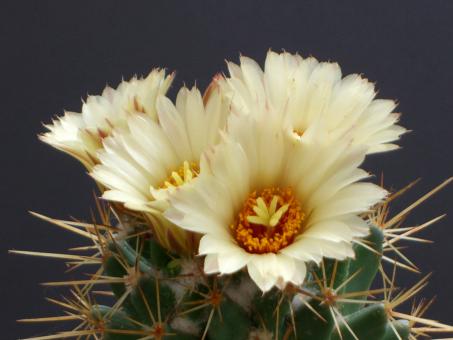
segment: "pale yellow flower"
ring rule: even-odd
[[[304,281],[307,262],[313,261],[317,263],[324,257],[342,260],[348,257],[354,257],[353,238],[368,235],[368,225],[359,216],[387,195],[384,190],[373,184],[359,181],[368,177],[368,173],[358,168],[366,154],[367,148],[362,146],[351,146],[348,141],[340,140],[334,144],[325,142],[322,133],[308,133],[295,140],[282,123],[272,115],[260,120],[257,115],[231,116],[228,123],[228,134],[222,142],[202,158],[201,167],[205,169],[191,185],[181,187],[171,194],[170,207],[165,214],[168,219],[183,228],[202,235],[198,254],[206,255],[204,269],[206,273],[230,274],[246,267],[251,277],[262,291],[267,291],[275,285],[282,287],[288,282],[300,284]]]
[[[219,80],[222,90],[232,100],[232,111],[242,114],[261,114],[263,119],[272,112],[284,115],[297,140],[312,124],[322,125],[326,132],[324,139],[334,142],[339,139],[349,139],[353,145],[364,145],[369,153],[383,152],[397,148],[394,143],[406,130],[397,124],[400,115],[393,112],[396,106],[395,102],[391,100],[375,99],[376,92],[373,84],[358,74],[353,74],[343,77],[338,63],[318,62],[314,57],[304,58],[297,54],[268,52],[266,58],[264,70],[252,59],[241,56],[239,65],[228,62],[229,77]]]
[[[127,128],[114,130],[111,137],[104,139],[104,148],[98,155],[101,164],[94,167],[92,175],[96,180],[107,188],[103,195],[106,200],[123,203],[126,208],[144,212],[149,219],[159,241],[166,247],[172,250],[181,250],[187,254],[192,250],[194,239],[183,230],[175,226],[163,217],[162,213],[168,208],[168,194],[177,188],[189,185],[203,170],[200,165],[200,156],[206,150],[220,141],[220,131],[224,128],[228,112],[226,104],[216,86],[211,86],[203,98],[197,89],[182,88],[177,95],[176,104],[172,103],[167,97],[161,96],[157,99],[157,121],[148,116],[136,115],[129,117],[127,121]]]
[[[156,100],[159,95],[164,95],[170,86],[174,75],[165,76],[165,70],[155,69],[146,78],[140,79],[135,77],[128,81],[124,81],[115,89],[106,86],[101,96],[89,96],[83,104],[81,113],[67,112],[61,117],[57,117],[52,123],[44,126],[50,131],[40,134],[40,139],[56,148],[65,152],[78,159],[89,170],[98,162],[97,151],[102,148],[102,140],[111,134],[112,129],[127,126],[126,120],[132,115],[146,116],[156,120]]]

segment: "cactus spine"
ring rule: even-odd
[[[275,288],[264,294],[256,287],[244,270],[229,276],[209,276],[203,273],[201,258],[185,258],[169,252],[155,241],[145,225],[128,217],[117,222],[131,226],[127,235],[111,225],[113,207],[104,207],[101,211],[102,220],[97,223],[81,223],[55,220],[36,214],[37,216],[89,239],[93,244],[85,249],[96,249],[91,255],[37,253],[15,251],[23,254],[56,257],[68,260],[69,265],[75,267],[98,264],[99,268],[88,280],[45,283],[51,286],[72,286],[71,296],[62,300],[50,300],[66,310],[66,317],[27,319],[20,321],[29,322],[78,320],[81,324],[72,330],[45,337],[36,337],[31,339],[89,338],[110,340],[155,339],[319,339],[366,339],[387,340],[410,339],[429,332],[452,331],[452,327],[421,317],[429,304],[420,304],[409,314],[397,312],[395,308],[415,295],[427,284],[427,276],[411,288],[395,293],[395,272],[398,267],[416,271],[412,265],[393,260],[391,277],[384,272],[383,251],[397,238],[399,219],[389,226],[383,215],[387,208],[385,203],[368,216],[371,234],[354,245],[355,258],[342,261],[325,259],[319,266],[312,264],[303,286],[287,285],[284,290]],[[111,297],[109,306],[95,302],[99,293],[99,286],[104,286]],[[423,228],[416,227],[403,229],[399,237],[411,234]],[[375,288],[377,282],[385,282],[379,288]],[[424,225],[436,222],[438,218]]]

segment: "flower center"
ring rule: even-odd
[[[269,188],[263,190],[258,194],[256,191],[250,194],[245,202],[237,220],[231,227],[233,235],[240,246],[244,248],[247,252],[259,254],[268,253],[276,253],[281,249],[292,243],[294,239],[299,233],[305,216],[298,201],[295,197],[292,189]]]
[[[188,161],[184,161],[183,165],[176,171],[173,171],[170,175],[164,182],[161,186],[161,188],[165,189],[180,186],[191,181],[194,178],[198,176],[199,172],[199,167],[197,163],[193,162],[189,163]]]
[[[294,134],[299,137],[302,137],[303,133],[304,135],[304,131],[303,129],[295,128],[294,127],[293,132]]]

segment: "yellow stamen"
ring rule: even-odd
[[[176,171],[173,171],[161,187],[162,188],[168,188],[180,186],[191,181],[194,178],[198,176],[199,172],[199,168],[198,164],[194,163],[189,163],[188,161],[184,161],[183,165]]]
[[[259,195],[255,192],[250,194],[244,205],[236,223],[231,226],[234,236],[240,246],[251,253],[263,253],[276,252],[292,243],[294,239],[301,231],[304,214],[298,201],[294,195],[292,189],[269,188],[261,191]]]

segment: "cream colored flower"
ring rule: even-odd
[[[45,126],[49,131],[40,135],[40,139],[56,148],[65,152],[76,158],[83,163],[86,168],[90,170],[98,162],[97,151],[102,148],[102,140],[111,133],[113,128],[126,126],[126,119],[132,115],[144,115],[156,120],[156,97],[165,94],[170,86],[174,75],[165,76],[165,70],[155,69],[145,78],[141,79],[135,77],[128,81],[124,81],[115,89],[106,86],[101,96],[89,96],[83,105],[81,113],[71,112],[66,112],[64,116],[56,118],[51,124]]]
[[[186,235],[185,231],[171,224],[161,215],[168,206],[167,196],[178,187],[182,187],[191,182],[200,172],[200,157],[203,151],[217,143],[220,138],[220,130],[224,127],[228,110],[218,88],[214,86],[209,88],[203,99],[198,89],[182,88],[178,93],[175,106],[167,97],[160,96],[157,101],[157,121],[146,115],[135,115],[127,118],[127,128],[114,130],[112,136],[104,140],[104,149],[98,154],[100,162],[92,171],[92,176],[107,188],[103,195],[105,199],[123,203],[129,209],[145,212],[155,230],[158,240],[169,249],[190,252],[192,245],[192,239]]]
[[[170,207],[165,214],[168,219],[186,230],[202,234],[199,247],[199,254],[206,255],[204,269],[206,273],[230,274],[246,266],[251,277],[263,292],[276,285],[282,287],[288,282],[301,285],[305,277],[307,262],[313,261],[317,263],[324,257],[342,260],[354,256],[352,240],[368,233],[368,225],[358,216],[382,199],[387,192],[372,183],[357,182],[369,176],[366,172],[358,168],[366,155],[366,147],[349,146],[349,141],[341,140],[334,143],[326,143],[315,126],[296,141],[274,114],[262,120],[253,115],[231,116],[228,125],[228,134],[220,144],[202,157],[201,167],[206,168],[191,185],[178,188],[170,197]]]
[[[284,52],[279,54],[269,50],[266,58],[264,70],[252,59],[245,57],[240,57],[240,65],[228,62],[230,76],[220,81],[222,91],[232,99],[232,110],[239,113],[254,114],[258,111],[265,116],[273,111],[286,116],[296,139],[312,124],[322,124],[327,131],[325,138],[332,141],[342,138],[349,138],[354,145],[363,145],[368,148],[367,153],[373,153],[391,150],[398,147],[393,143],[407,130],[396,124],[400,116],[393,112],[396,105],[392,100],[375,99],[374,85],[356,73],[343,78],[338,63],[320,62],[311,57],[305,59],[300,56]]]

